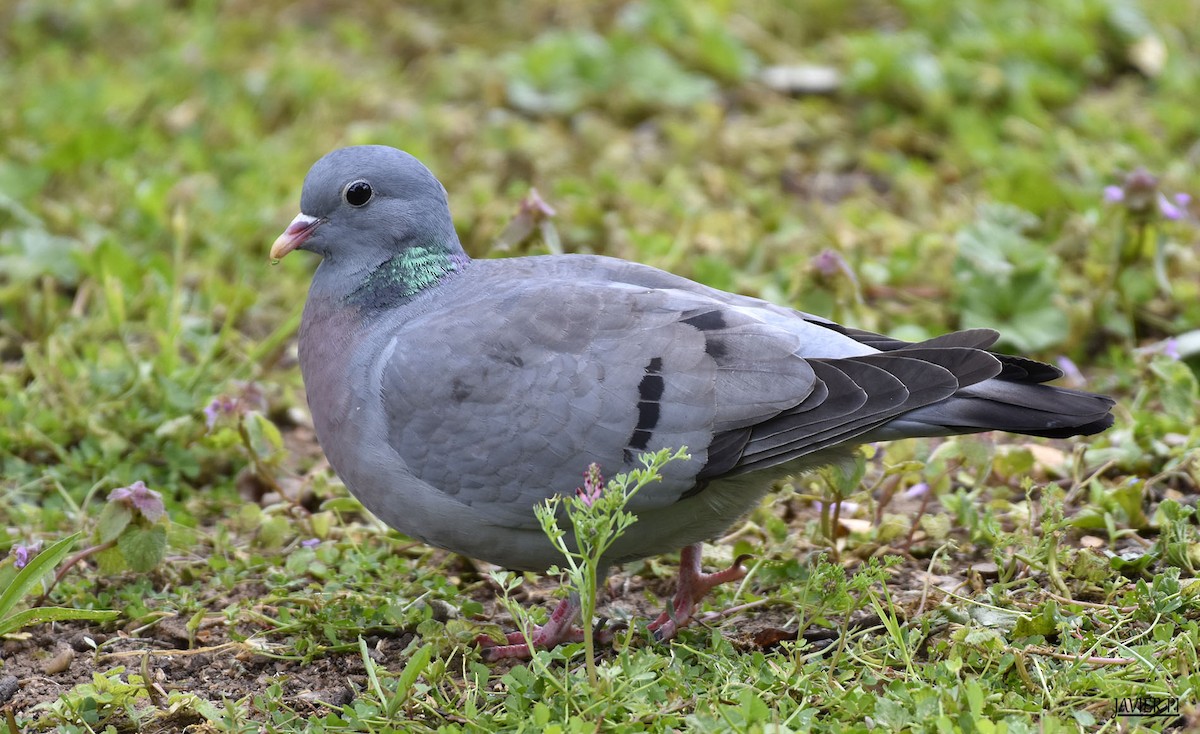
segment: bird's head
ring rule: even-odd
[[[410,154],[387,146],[370,145],[342,148],[327,154],[314,164],[305,178],[301,198],[301,211],[271,246],[270,255],[275,261],[298,249],[313,252],[329,261],[343,261],[351,264],[380,262],[410,247],[439,247],[454,251],[461,249],[450,216],[446,191],[430,170]]]

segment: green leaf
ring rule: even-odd
[[[17,575],[13,583],[0,594],[0,619],[5,618],[11,610],[33,587],[44,575],[48,573],[64,559],[82,533],[75,533],[54,543],[36,555]]]
[[[282,448],[283,444],[282,436],[277,426],[265,416],[255,410],[245,414],[243,421],[249,438],[250,447],[254,454],[261,458],[267,458],[272,456]]]
[[[1073,717],[1079,725],[1085,728],[1093,727],[1096,723],[1095,715],[1085,709],[1075,709],[1071,712]]]
[[[145,526],[133,525],[118,538],[117,547],[132,570],[139,572],[146,572],[152,569],[160,563],[165,553],[166,543],[166,528],[161,525]]]
[[[1019,622],[1027,617],[1021,613],[997,608],[980,606],[973,608],[970,612],[971,617],[988,628],[1003,630],[1013,630]]]
[[[1133,578],[1145,570],[1158,558],[1158,554],[1153,552],[1143,552],[1138,549],[1117,554],[1108,552],[1110,564],[1113,569],[1128,577]]]
[[[66,282],[73,283],[78,280],[78,269],[71,255],[81,249],[81,243],[73,239],[51,234],[40,227],[11,230],[0,238],[0,272],[4,272],[9,280],[19,283],[31,282],[45,274]]]
[[[118,547],[112,546],[96,553],[92,557],[98,568],[101,573],[107,575],[111,575],[123,572],[129,569],[129,565],[124,556]]]
[[[900,731],[912,724],[912,718],[909,712],[901,703],[889,698],[880,698],[877,702],[873,713],[873,717],[877,723],[887,730]]]
[[[1023,616],[1019,618],[1013,630],[1013,636],[1017,638],[1038,636],[1049,637],[1056,631],[1058,622],[1058,611],[1057,602],[1049,601],[1042,605],[1040,612],[1030,616]]]
[[[1196,418],[1197,404],[1200,399],[1196,376],[1184,362],[1163,356],[1155,359],[1150,365],[1150,369],[1162,382],[1160,397],[1163,407],[1168,414],[1180,421],[1191,422]]]
[[[96,530],[99,543],[106,543],[120,536],[132,520],[133,514],[129,506],[121,502],[108,502],[104,506],[99,517]]]
[[[965,683],[965,692],[970,712],[973,716],[977,718],[981,717],[983,713],[984,693],[977,680],[971,679]]]
[[[1059,261],[1050,249],[1025,235],[1039,223],[1035,216],[1017,207],[1003,204],[981,206],[976,220],[961,230],[956,237],[958,257],[955,263],[955,275],[959,285],[959,304],[964,328],[988,327],[1000,329],[1004,342],[1026,351],[1043,349],[1065,341],[1069,331],[1069,320],[1059,301],[1058,278]]]
[[[431,661],[434,650],[433,645],[427,644],[422,647],[409,659],[399,677],[397,693],[388,704],[387,711],[389,716],[393,715],[401,703],[409,697],[418,678]]]
[[[352,497],[335,497],[321,503],[320,510],[343,513],[359,513],[363,512],[363,507],[360,502]]]
[[[859,488],[866,472],[866,462],[862,452],[855,452],[849,459],[832,464],[823,470],[826,479],[835,492],[836,498],[843,498],[853,495]]]
[[[1033,453],[1028,448],[1019,446],[1008,446],[1002,451],[998,452],[995,458],[994,466],[997,472],[1006,477],[1017,477],[1025,475],[1032,471],[1035,463]]]
[[[1143,482],[1125,482],[1118,485],[1112,490],[1111,497],[1124,512],[1127,524],[1133,528],[1145,528],[1150,523],[1143,512]]]
[[[280,516],[273,516],[265,519],[259,526],[255,538],[256,543],[261,547],[269,549],[276,549],[282,546],[294,530],[288,518]]]
[[[769,720],[771,713],[769,708],[765,702],[758,696],[752,688],[748,687],[743,689],[740,698],[740,703],[742,712],[747,722],[754,723],[764,722]]]
[[[120,617],[120,612],[113,610],[91,610],[73,609],[61,607],[36,607],[22,611],[0,620],[0,636],[29,626],[51,622],[72,620],[91,621],[108,621]]]
[[[656,109],[687,106],[708,98],[715,92],[716,86],[711,79],[686,71],[666,50],[636,34],[619,31],[611,36],[604,36],[588,31],[549,31],[518,53],[509,56],[501,63],[507,78],[507,95],[511,106],[535,114],[568,114],[588,106],[602,106],[623,110]]]
[[[358,641],[359,651],[371,685],[381,703],[386,701],[386,697],[377,675],[375,662],[370,656],[369,650],[365,639],[359,636]]]

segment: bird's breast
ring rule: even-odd
[[[362,324],[349,309],[324,308],[310,300],[306,306],[299,334],[299,362],[314,426],[323,449],[333,462],[340,445],[352,443],[357,421],[354,415],[362,410],[365,396],[357,394],[354,385],[364,385],[362,372],[365,359],[361,352],[364,345]]]

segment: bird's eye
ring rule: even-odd
[[[343,194],[345,201],[352,206],[356,207],[360,207],[364,205],[372,198],[373,192],[372,188],[369,183],[363,180],[357,180],[347,185]]]

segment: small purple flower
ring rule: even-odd
[[[1056,360],[1057,365],[1069,382],[1076,384],[1082,384],[1084,381],[1082,373],[1074,362],[1068,356],[1059,356]]]
[[[1177,361],[1181,359],[1181,354],[1179,350],[1177,338],[1172,337],[1165,340],[1162,344],[1162,353],[1169,358]]]
[[[542,198],[535,188],[531,188],[527,196],[520,201],[519,206],[519,214],[531,215],[535,222],[543,218],[554,217],[557,215],[557,211]]]
[[[840,274],[844,275],[851,281],[856,283],[857,279],[851,267],[842,254],[830,248],[826,248],[810,259],[810,266],[822,276],[828,278]]]
[[[1169,220],[1177,221],[1186,217],[1187,213],[1187,207],[1191,200],[1190,195],[1185,193],[1176,193],[1169,200],[1164,194],[1160,192],[1157,197],[1159,210],[1163,217]]]
[[[591,507],[604,491],[604,480],[597,464],[592,463],[584,474],[584,486],[576,489],[576,494],[587,507]]]
[[[313,548],[317,546],[321,543],[321,540],[317,538],[309,538],[301,541],[301,545],[306,548]]]
[[[1192,199],[1191,195],[1183,192],[1175,193],[1169,197],[1159,189],[1159,179],[1142,167],[1126,175],[1121,185],[1110,185],[1103,188],[1103,200],[1110,205],[1120,203],[1129,214],[1143,221],[1157,214],[1168,221],[1177,221],[1187,217],[1187,210]]]
[[[511,248],[525,241],[535,230],[540,229],[545,237],[548,230],[553,232],[553,226],[550,220],[558,215],[556,209],[546,202],[535,189],[531,188],[527,196],[520,201],[517,212],[510,220],[493,245],[501,249]]]
[[[922,497],[928,493],[930,488],[928,484],[924,482],[919,482],[908,489],[903,493],[905,498],[912,499],[916,499]]]
[[[138,511],[150,522],[157,522],[165,513],[165,507],[160,493],[147,488],[143,481],[138,480],[128,487],[116,488],[108,497],[108,502],[121,502],[131,509]]]
[[[1128,210],[1136,214],[1147,214],[1152,210],[1154,195],[1158,189],[1158,178],[1143,168],[1139,168],[1126,176],[1123,186],[1123,195],[1122,200]]]
[[[37,554],[41,548],[41,541],[39,540],[26,544],[18,544],[13,547],[13,555],[15,556],[14,565],[15,569],[21,569],[25,567],[33,556]]]
[[[220,395],[214,398],[203,410],[205,416],[207,429],[211,431],[218,421],[227,416],[238,416],[254,410],[264,411],[268,404],[260,387],[252,382],[233,382],[238,391],[236,395]]]
[[[219,418],[225,415],[229,415],[233,413],[236,407],[236,402],[231,398],[224,396],[219,396],[211,401],[209,405],[204,408],[204,412],[206,419],[206,425],[209,430],[213,428]]]
[[[826,277],[831,277],[842,271],[844,267],[844,260],[841,255],[832,249],[826,248],[811,258],[810,262],[813,268],[820,274]]]

